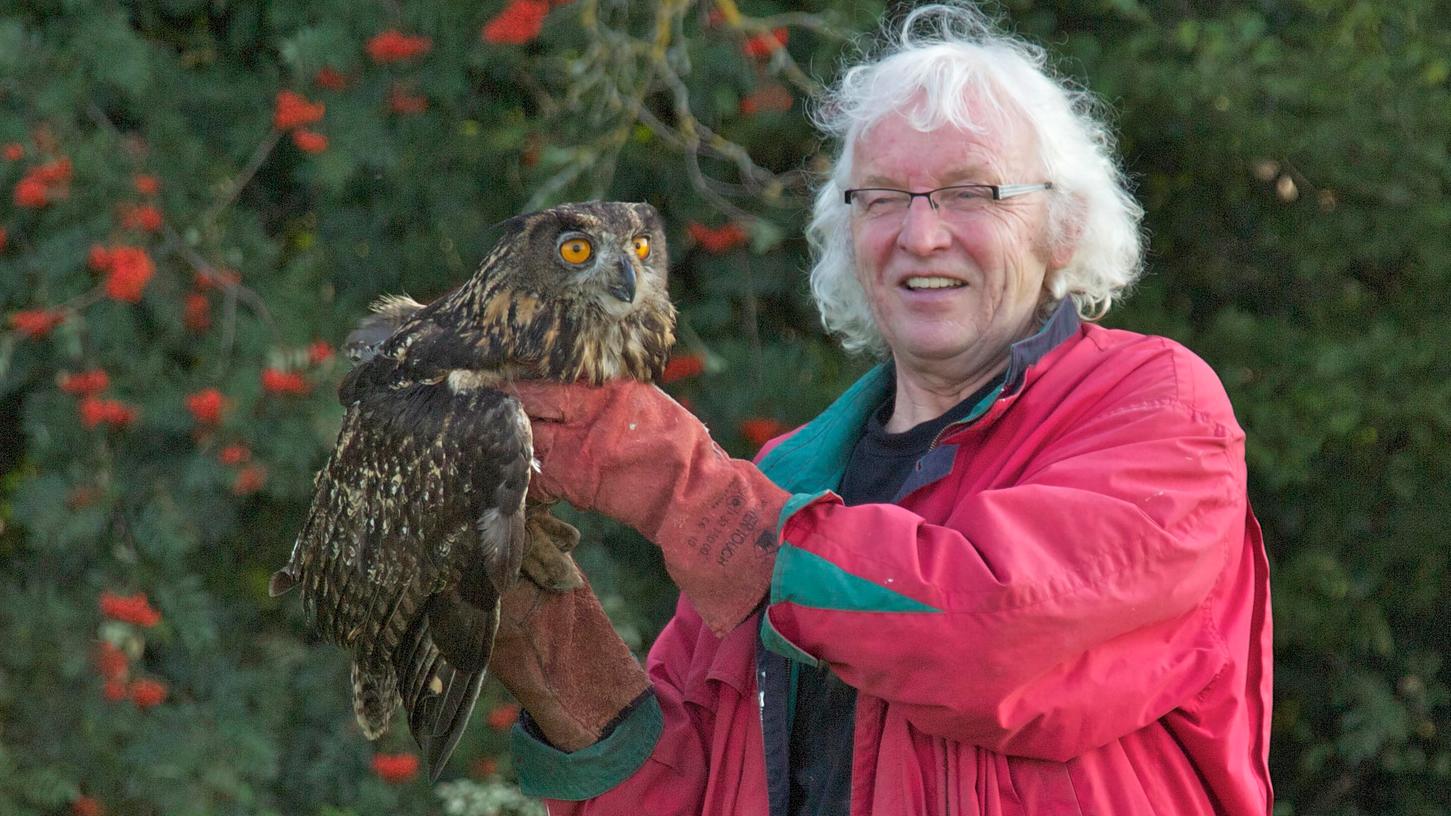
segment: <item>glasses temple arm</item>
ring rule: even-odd
[[[1052,182],[1041,182],[1043,183],[1003,185],[993,187],[995,201],[1041,190],[1050,190],[1053,186]]]

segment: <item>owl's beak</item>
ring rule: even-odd
[[[636,291],[636,275],[633,265],[628,257],[621,257],[619,261],[619,272],[610,282],[607,288],[608,293],[627,303],[633,302]]]

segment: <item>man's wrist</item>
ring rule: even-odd
[[[629,703],[612,719],[599,729],[597,737],[590,745],[609,739],[616,729],[634,713],[654,692],[648,689]],[[518,726],[530,737],[566,754],[589,747],[588,745],[568,749],[558,744],[548,736],[535,718],[525,708],[518,721]]]
[[[653,540],[661,547],[669,574],[712,631],[723,636],[751,614],[767,593],[779,540],[776,527],[782,509],[791,497],[748,461],[725,459],[694,468],[688,482],[679,486]]]

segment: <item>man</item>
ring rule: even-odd
[[[884,55],[846,71],[819,119],[843,147],[834,174],[820,192],[813,222],[813,290],[828,328],[886,360],[813,421],[765,450],[757,465],[727,458],[695,419],[656,389],[631,383],[594,389],[546,385],[521,388],[543,469],[532,490],[623,520],[660,546],[683,598],[641,672],[588,592],[552,596],[526,585],[509,596],[492,667],[530,713],[515,733],[516,762],[527,791],[550,798],[552,812],[644,814],[1127,814],[1268,813],[1272,796],[1266,767],[1271,675],[1267,570],[1259,532],[1246,500],[1243,438],[1219,381],[1203,362],[1170,340],[1102,329],[1079,318],[1100,316],[1138,274],[1138,209],[1127,195],[1090,102],[1046,74],[1042,52],[999,33],[970,9],[932,6],[912,13]]]

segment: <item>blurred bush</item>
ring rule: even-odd
[[[341,414],[332,393],[345,365],[333,349],[379,292],[435,296],[471,273],[493,240],[492,225],[521,210],[590,196],[652,201],[671,223],[673,294],[683,308],[682,340],[667,383],[739,455],[814,414],[863,368],[821,336],[805,287],[802,227],[822,149],[803,116],[804,101],[885,10],[878,4],[507,0],[477,7],[437,1],[399,4],[42,1],[0,8],[0,456],[0,814],[251,814],[528,813],[512,788],[504,733],[516,709],[493,687],[437,791],[421,782],[404,728],[370,746],[352,722],[343,652],[307,640],[297,604],[267,598],[266,576],[284,561]],[[1451,788],[1445,622],[1451,376],[1447,326],[1451,40],[1442,13],[1412,2],[1141,4],[1132,0],[1011,1],[1005,16],[1117,110],[1123,152],[1149,216],[1151,274],[1110,323],[1179,338],[1220,371],[1247,430],[1253,494],[1274,564],[1278,688],[1272,761],[1282,813],[1441,813]],[[578,519],[590,542],[579,554],[623,634],[643,650],[668,616],[674,595],[649,545],[597,519]]]

